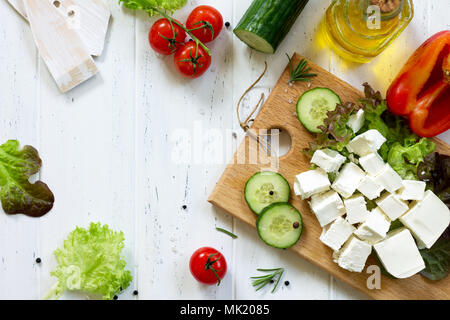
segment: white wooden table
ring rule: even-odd
[[[407,29],[382,55],[365,65],[349,64],[331,53],[316,36],[317,27],[330,0],[311,0],[275,55],[264,55],[250,50],[226,29],[212,45],[213,63],[209,71],[198,80],[186,80],[177,74],[170,57],[157,56],[148,45],[147,34],[152,22],[145,14],[122,9],[115,0],[109,0],[112,18],[104,54],[96,60],[101,73],[65,95],[60,94],[36,50],[28,25],[5,1],[0,1],[0,84],[2,96],[0,100],[0,143],[12,138],[36,146],[43,160],[43,168],[39,176],[54,192],[56,200],[53,210],[41,219],[0,214],[0,299],[37,299],[42,297],[56,280],[48,275],[56,263],[52,253],[75,226],[86,226],[92,221],[99,221],[125,233],[126,241],[125,256],[134,279],[132,284],[119,299],[137,299],[131,293],[138,288],[140,299],[357,299],[366,297],[288,251],[278,251],[264,245],[253,230],[211,205],[206,200],[231,156],[225,153],[220,164],[207,163],[209,150],[215,148],[214,135],[221,134],[225,137],[235,130],[239,142],[242,137],[235,115],[235,106],[241,94],[260,73],[266,59],[270,69],[260,84],[244,101],[246,112],[253,106],[261,92],[269,93],[287,62],[284,53],[298,52],[357,87],[367,80],[374,88],[384,92],[409,55],[427,38],[436,32],[449,28],[450,0],[415,0],[415,17]],[[206,245],[215,247],[224,253],[228,260],[229,271],[221,287],[206,287],[199,284],[190,275],[188,262],[193,250]],[[210,4],[220,10],[226,20],[234,27],[252,0],[190,0],[185,8],[175,13],[175,17],[183,21],[195,5]],[[288,269],[283,280],[290,280],[290,287],[283,286],[273,295],[266,291],[255,292],[248,278],[256,274],[256,268],[281,267]],[[200,156],[188,163],[177,163],[171,160],[184,140],[180,132],[195,136],[200,129],[205,135]],[[240,235],[236,241],[216,231],[214,226],[221,226]],[[65,298],[84,298],[78,295],[66,295]],[[43,260],[41,264],[34,263],[37,256]],[[448,131],[444,139],[450,142]]]

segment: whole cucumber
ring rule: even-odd
[[[237,37],[253,49],[265,53],[274,53],[279,45],[287,34],[309,0],[254,0],[234,30]]]

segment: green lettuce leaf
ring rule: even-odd
[[[126,263],[121,256],[122,249],[124,248],[124,236],[122,232],[114,232],[106,225],[92,223],[88,229],[78,227],[69,234],[68,238],[64,241],[63,248],[58,249],[54,252],[58,265],[55,271],[50,273],[59,279],[44,299],[59,299],[65,290],[80,290],[89,293],[102,295],[104,300],[110,300],[123,289],[127,288],[132,280],[131,272],[125,269]]]
[[[388,162],[391,166],[403,179],[410,180],[417,180],[417,171],[419,164],[424,161],[425,156],[433,152],[435,148],[435,144],[428,139],[422,138],[418,142],[408,146],[407,142],[403,143],[407,145],[400,144],[399,142],[395,142],[390,148],[387,159]]]
[[[421,273],[422,275],[431,280],[440,280],[448,276],[450,269],[450,239],[443,237],[441,237],[433,246],[431,249],[426,249],[420,250],[421,255],[425,262],[426,267]]]
[[[143,10],[147,12],[151,16],[159,13],[154,10],[155,8],[159,10],[173,12],[181,8],[186,4],[187,0],[119,0],[119,4],[122,3],[126,7],[133,10]]]
[[[19,142],[15,140],[10,140],[0,146],[0,197],[3,209],[8,214],[23,214],[34,217],[39,217],[45,214],[52,209],[54,201],[54,195],[45,183],[38,181],[34,183],[29,183],[29,177],[39,172],[42,162],[36,149],[30,146],[25,146],[19,150]]]

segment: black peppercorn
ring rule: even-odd
[[[185,206],[184,204],[182,207],[183,210],[186,210],[187,208],[186,204]]]
[[[275,281],[274,280],[270,280],[270,282],[272,285]]]
[[[297,227],[298,229],[300,225],[299,222],[297,222],[297,221],[293,223],[293,228],[297,229]]]
[[[273,193],[275,192],[271,190],[269,193],[271,195],[275,194]]]
[[[112,298],[115,300],[119,299],[118,298],[118,296],[116,295]]]
[[[138,295],[138,290],[134,290],[133,293],[133,295],[136,295],[134,296]]]
[[[289,281],[285,281],[284,285],[285,284],[287,286],[289,286],[290,282]]]
[[[225,27],[228,28],[230,27],[230,22],[225,22]]]
[[[39,263],[37,264],[41,263],[41,258],[37,258],[36,261],[36,263]]]

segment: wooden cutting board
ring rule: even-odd
[[[301,153],[302,148],[308,147],[308,142],[313,141],[313,136],[300,124],[295,114],[297,100],[304,91],[315,87],[327,87],[338,93],[343,101],[356,101],[364,94],[353,87],[313,63],[309,62],[313,72],[319,75],[312,80],[310,88],[306,83],[297,83],[292,86],[288,86],[289,71],[287,67],[253,123],[252,129],[265,129],[278,128],[287,131],[291,137],[292,143],[291,147],[287,154],[279,158],[279,172],[289,181],[292,191],[295,175],[309,169],[309,159]],[[419,274],[407,279],[393,279],[384,275],[381,279],[381,289],[368,289],[367,280],[372,274],[367,273],[367,268],[361,273],[351,273],[339,267],[332,261],[332,250],[320,242],[319,237],[322,230],[315,216],[310,210],[309,205],[291,192],[291,203],[302,213],[304,226],[303,234],[299,242],[291,249],[300,256],[371,297],[377,299],[450,299],[450,276],[443,280],[434,282],[426,279]],[[249,177],[262,169],[268,168],[267,158],[262,151],[257,164],[249,164],[249,154],[257,149],[257,144],[247,135],[217,184],[209,199],[211,203],[223,209],[251,226],[255,227],[256,216],[248,207],[244,198],[244,190],[245,184]],[[450,154],[450,146],[438,139],[434,139],[437,149],[441,153]],[[294,66],[298,63],[302,57],[295,55],[293,59]],[[366,267],[377,263],[370,258]]]

